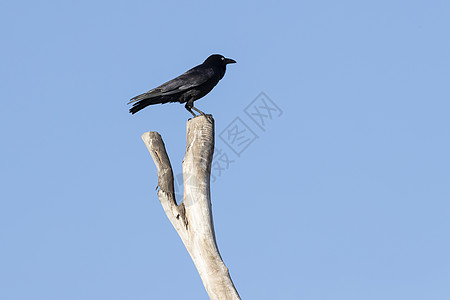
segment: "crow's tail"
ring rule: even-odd
[[[129,110],[131,114],[135,114],[137,112],[150,105],[159,104],[161,104],[169,102],[164,96],[156,96],[158,97],[145,98],[137,101],[133,103],[133,107]]]

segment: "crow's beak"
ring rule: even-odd
[[[232,59],[228,58],[225,58],[225,64],[229,64],[236,63],[236,61]]]

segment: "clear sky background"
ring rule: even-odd
[[[216,119],[216,146],[233,161],[219,174],[212,186],[213,211],[219,248],[242,299],[361,300],[414,299],[433,300],[450,299],[450,17],[450,2],[437,1],[157,1],[2,1],[0,5],[1,60],[0,161],[0,300],[208,299],[193,263],[160,206],[155,190],[157,182],[155,166],[140,136],[148,130],[161,132],[176,174],[180,174],[185,148],[185,125],[190,115],[180,103],[149,107],[133,116],[128,113],[127,101],[199,64],[211,53],[220,53],[236,60],[218,86],[195,105]],[[258,137],[238,157],[218,135],[238,117]],[[260,128],[244,111],[262,91],[281,109]]]

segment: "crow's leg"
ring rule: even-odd
[[[206,114],[193,106],[192,105],[192,109],[193,109],[197,112],[204,116],[206,116]]]
[[[194,101],[188,101],[185,106],[186,109],[195,117],[196,117],[195,113],[192,112],[191,108],[193,108],[193,102]],[[196,111],[197,109],[194,108]]]

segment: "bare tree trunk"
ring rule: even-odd
[[[172,168],[161,136],[156,132],[145,132],[142,137],[155,163],[158,173],[159,199],[167,216],[181,238],[199,273],[210,299],[224,300],[240,298],[233,284],[227,268],[223,262],[217,247],[212,215],[210,193],[210,180],[211,166],[214,149],[214,119],[210,116],[199,116],[187,121],[187,146],[183,166],[184,195],[182,204],[177,205],[174,192],[174,182]]]

